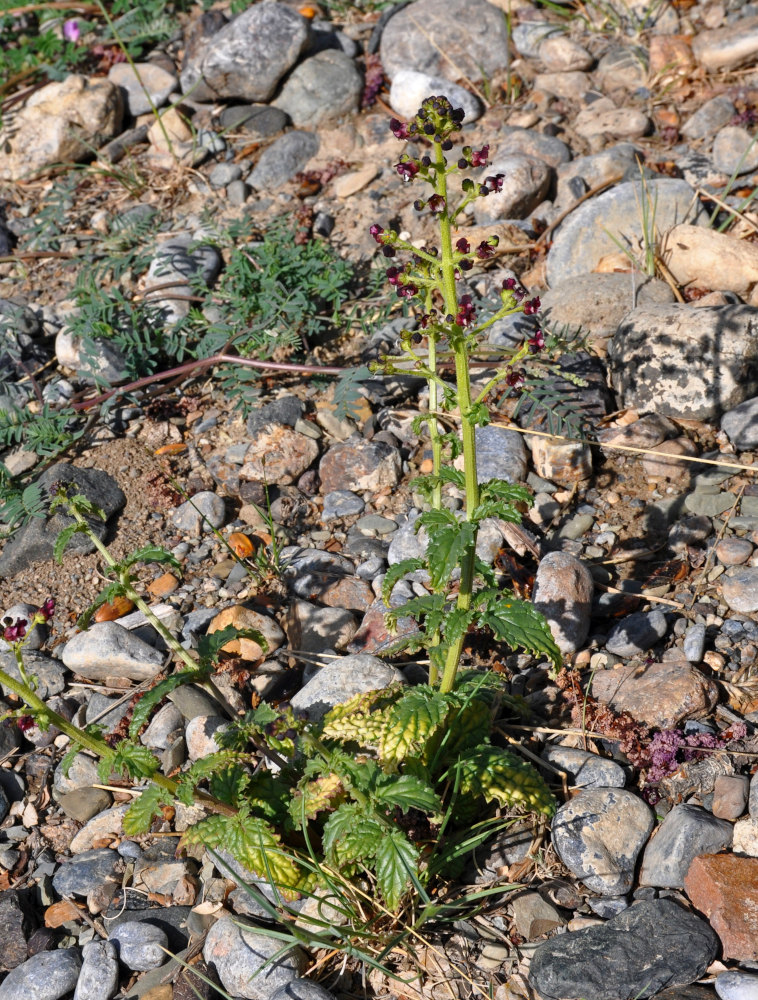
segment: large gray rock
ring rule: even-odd
[[[477,475],[480,485],[490,479],[500,479],[512,483],[522,482],[526,475],[526,452],[522,435],[504,428],[489,425],[484,427],[477,427],[475,434],[477,457]]]
[[[74,995],[74,1000],[110,1000],[117,992],[119,980],[119,971],[117,951],[114,944],[109,941],[95,940],[83,946],[83,961],[81,970]]]
[[[483,0],[419,0],[393,15],[383,32],[380,49],[382,65],[391,79],[400,69],[413,69],[454,80],[465,77],[473,81],[490,78],[508,65],[508,33],[504,16],[495,6]]]
[[[626,314],[639,305],[675,302],[675,297],[669,285],[662,281],[628,273],[591,273],[562,280],[541,295],[540,319],[543,326],[567,336],[571,334],[585,336],[596,350],[605,351],[608,341],[615,333]]]
[[[556,210],[562,212],[571,208],[581,196],[591,189],[620,177],[630,180],[639,178],[638,158],[641,154],[632,142],[618,142],[600,152],[576,158],[557,167],[557,179],[555,205]]]
[[[311,719],[319,719],[331,708],[350,699],[355,695],[369,691],[382,689],[394,683],[403,682],[403,676],[395,667],[369,654],[354,654],[333,660],[324,667],[298,692],[290,699],[293,709],[306,711]]]
[[[552,824],[553,841],[556,851],[563,862],[589,889],[603,896],[618,896],[626,894],[632,888],[636,861],[652,830],[654,823],[652,811],[638,796],[621,788],[591,788],[582,791],[558,809]]]
[[[547,554],[541,561],[537,571],[532,601],[535,609],[545,616],[557,645],[563,654],[575,653],[587,637],[589,629],[594,588],[592,577],[586,566],[578,559],[568,553],[557,551]]]
[[[727,305],[694,309],[686,305],[643,305],[627,315],[610,343],[608,353],[612,382],[623,406],[643,411],[651,410],[666,416],[703,420],[715,420],[745,400],[758,395],[758,309],[745,305]]]
[[[571,160],[571,150],[564,141],[554,136],[547,135],[530,129],[512,126],[508,126],[505,130],[503,136],[496,139],[495,161],[501,157],[515,153],[519,153],[542,160],[551,167],[556,167]]]
[[[661,825],[645,850],[639,877],[640,884],[666,888],[683,888],[684,878],[693,859],[700,854],[715,854],[732,844],[733,824],[725,820],[716,818],[712,813],[698,806],[683,803],[674,806],[664,819]]]
[[[105,522],[98,518],[88,518],[88,522],[97,537],[104,538],[108,528],[108,520],[122,509],[126,502],[126,497],[112,477],[99,469],[83,469],[61,462],[47,469],[36,481],[44,493],[50,491],[51,484],[58,482],[70,484],[70,493],[80,493],[103,510],[106,516]],[[52,517],[33,518],[7,542],[0,558],[0,578],[11,577],[35,563],[52,558],[56,539],[62,530],[73,522],[73,518],[65,514],[60,507]],[[72,538],[66,548],[67,553],[87,554],[94,551],[95,545],[85,534],[77,533]]]
[[[115,622],[101,622],[93,625],[88,629],[75,635],[68,641],[61,654],[64,664],[73,672],[89,680],[104,680],[109,677],[121,677],[139,682],[151,678],[161,671],[163,656],[161,652],[150,646],[127,629]]]
[[[0,1000],[57,1000],[74,990],[81,966],[81,960],[78,947],[41,952],[33,956],[10,972],[0,985]]]
[[[693,53],[700,66],[711,72],[726,69],[734,69],[754,60],[758,52],[758,17],[740,18],[729,26],[698,32],[693,41],[692,47]]]
[[[262,153],[255,167],[246,180],[254,189],[276,192],[278,188],[284,184],[305,167],[309,160],[318,152],[320,143],[317,135],[313,132],[293,131],[280,137]]]
[[[191,92],[196,99],[205,100],[207,95],[251,101],[268,101],[273,95],[279,81],[296,63],[308,42],[308,26],[306,20],[294,10],[282,3],[266,2],[250,7],[197,46],[195,55],[182,70],[182,86],[185,93]]]
[[[123,870],[122,860],[116,851],[106,848],[99,848],[86,851],[63,863],[58,869],[53,879],[53,887],[60,896],[85,896],[108,881],[117,882],[121,876],[116,874]]]
[[[134,921],[121,924],[111,930],[109,940],[116,944],[121,962],[132,971],[145,971],[161,967],[167,960],[168,937],[162,928],[146,921],[138,922]]]
[[[207,964],[214,966],[225,989],[234,996],[252,1000],[268,1000],[272,993],[296,979],[304,971],[305,956],[297,947],[273,962],[274,957],[281,949],[281,942],[257,932],[255,928],[246,926],[243,920],[222,917],[209,930],[202,952]]]
[[[647,179],[644,189],[640,181],[626,181],[583,203],[564,220],[555,232],[547,263],[547,282],[551,286],[572,276],[592,272],[602,257],[619,251],[612,237],[624,244],[635,247],[643,235],[641,204],[649,196],[651,206],[655,205],[654,223],[658,232],[664,232],[680,222],[696,222],[705,215],[692,188],[681,179]]]
[[[637,903],[605,923],[555,937],[537,947],[532,959],[529,972],[529,984],[546,1000],[632,1000],[651,997],[665,987],[684,986],[699,980],[719,950],[719,939],[705,920],[685,910],[669,898]]]
[[[336,119],[358,110],[363,86],[363,79],[353,60],[339,49],[330,49],[318,53],[302,62],[289,76],[273,105],[286,113],[295,126],[313,126],[324,121]]]

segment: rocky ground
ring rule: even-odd
[[[515,275],[542,300],[541,316],[501,321],[488,332],[490,351],[509,347],[541,325],[574,341],[560,362],[581,384],[552,381],[565,415],[582,417],[581,441],[549,436],[550,424],[498,397],[477,442],[485,475],[528,484],[535,499],[520,531],[495,523],[485,541],[504,582],[544,611],[567,661],[556,680],[545,664],[471,636],[465,662],[494,667],[532,709],[530,726],[508,731],[541,764],[561,803],[548,831],[523,818],[469,868],[472,885],[520,884],[493,897],[484,915],[420,951],[426,975],[399,961],[407,986],[351,964],[302,954],[253,979],[272,943],[229,919],[251,913],[248,899],[208,856],[175,857],[175,838],[193,819],[180,808],[149,836],[128,839],[121,826],[129,789],[97,782],[93,760],[80,753],[67,778],[59,765],[67,737],[8,725],[0,730],[0,1000],[106,1000],[114,996],[177,1000],[194,995],[180,967],[157,946],[170,946],[207,977],[191,980],[199,994],[250,998],[491,995],[596,1000],[657,996],[679,1000],[758,999],[758,684],[758,482],[758,217],[750,205],[758,183],[758,7],[732,0],[530,6],[523,0],[417,0],[392,6],[253,4],[234,18],[223,5],[177,19],[174,37],[128,63],[11,93],[4,102],[0,284],[4,372],[0,406],[35,413],[95,394],[93,372],[107,383],[127,380],[129,356],[100,326],[83,342],[74,280],[125,218],[143,218],[144,256],[108,274],[100,286],[159,305],[164,331],[187,316],[200,287],[218,288],[232,257],[216,234],[244,220],[260,234],[294,212],[300,240],[328,243],[355,272],[359,311],[300,347],[268,352],[273,360],[353,368],[391,348],[407,319],[362,283],[377,253],[367,227],[379,221],[422,241],[433,232],[394,168],[402,148],[387,127],[390,116],[409,117],[427,94],[444,92],[467,112],[464,141],[491,150],[487,173],[504,173],[504,190],[476,203],[458,235],[500,235],[498,255],[468,288],[482,310],[504,278]],[[3,461],[14,475],[74,481],[109,514],[105,537],[117,558],[150,541],[167,547],[183,564],[181,577],[149,565],[139,585],[168,627],[191,646],[221,612],[263,628],[270,655],[218,680],[233,711],[263,697],[304,708],[389,683],[396,674],[377,656],[386,637],[379,591],[385,569],[424,546],[413,527],[422,501],[408,483],[430,460],[412,418],[427,402],[417,379],[365,380],[350,418],[337,411],[330,380],[276,368],[258,379],[256,404],[243,416],[210,369],[132,393],[89,421],[82,437],[49,469],[25,438],[8,438]],[[52,561],[57,523],[37,516],[6,541],[0,555],[0,608],[24,617],[53,595],[56,619],[32,637],[27,658],[46,701],[79,723],[119,724],[137,687],[147,687],[166,664],[159,637],[132,608],[117,608],[80,634],[74,622],[103,585],[100,559],[85,549]],[[199,689],[178,688],[142,736],[170,772],[213,750],[226,710]],[[425,590],[409,580],[396,587],[397,600]],[[420,665],[398,661],[410,682],[422,675]]]

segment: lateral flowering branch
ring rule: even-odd
[[[544,619],[528,604],[497,588],[475,556],[479,523],[490,515],[517,522],[521,518],[519,506],[531,501],[525,489],[494,479],[480,485],[477,475],[475,428],[489,422],[485,398],[498,383],[517,393],[525,380],[523,363],[546,346],[540,329],[510,353],[474,399],[468,364],[484,331],[496,321],[517,311],[534,316],[540,309],[539,297],[530,298],[516,279],[505,279],[501,292],[501,306],[495,315],[480,323],[472,296],[458,285],[468,271],[494,257],[498,244],[497,235],[473,245],[464,236],[453,241],[453,224],[471,202],[502,190],[505,176],[497,173],[478,181],[465,176],[457,204],[447,182],[451,175],[488,166],[489,148],[464,146],[458,159],[450,163],[445,154],[453,149],[452,135],[461,127],[465,112],[453,108],[446,96],[429,97],[410,123],[392,119],[389,126],[396,138],[425,146],[423,155],[401,154],[395,169],[404,183],[425,183],[432,193],[413,202],[417,212],[428,211],[437,221],[440,245],[416,247],[394,230],[373,223],[369,231],[384,256],[392,261],[385,274],[397,297],[416,305],[420,332],[405,331],[401,336],[402,354],[384,358],[373,368],[386,374],[407,373],[410,368],[427,379],[429,387],[429,413],[426,419],[432,446],[433,472],[417,482],[432,507],[417,520],[417,528],[426,527],[430,536],[425,566],[431,582],[432,594],[390,612],[390,624],[402,613],[416,617],[431,659],[430,680],[448,693],[453,687],[468,627],[489,627],[499,639],[549,657],[558,665],[560,656]],[[442,506],[442,483],[452,483],[466,495],[461,521]],[[460,411],[461,439],[442,433],[437,417],[445,411]],[[405,572],[420,568],[416,559],[393,566],[385,581],[384,596],[388,602],[392,588]],[[453,362],[455,370],[455,387],[442,377],[441,364]],[[454,568],[460,570],[460,582],[454,600],[449,588]],[[463,472],[453,469],[452,459],[463,453]],[[476,589],[475,582],[483,578],[486,586]]]

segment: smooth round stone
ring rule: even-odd
[[[376,515],[368,515],[359,519],[356,523],[355,527],[362,532],[371,535],[386,535],[394,533],[398,530],[398,524],[394,520]]]
[[[75,635],[67,642],[61,653],[62,662],[73,672],[91,681],[105,680],[111,677],[121,677],[140,682],[153,677],[159,672],[163,664],[163,654],[142,640],[132,632],[116,622],[100,622],[92,625],[86,630]]]
[[[720,540],[715,547],[715,554],[721,563],[726,566],[734,566],[744,564],[749,559],[753,552],[753,545],[748,539],[735,536],[728,536]]]
[[[576,748],[557,746],[549,746],[542,752],[542,758],[568,774],[572,785],[585,788],[612,787],[622,788],[625,784],[625,774],[623,768],[617,763],[593,753]]]
[[[234,996],[250,1000],[269,1000],[273,992],[297,979],[305,967],[305,955],[297,948],[275,960],[271,960],[281,951],[281,942],[257,932],[254,927],[247,927],[240,921],[222,917],[209,929],[203,949],[203,955],[207,964],[213,964],[225,989]]]
[[[701,807],[688,804],[678,804],[667,814],[645,851],[639,877],[640,884],[666,888],[681,888],[692,860],[699,854],[716,853],[732,843],[732,824],[717,818]]]
[[[732,611],[744,614],[748,614],[758,610],[758,567],[749,567],[735,571],[732,575],[722,577],[722,595],[725,602]]]
[[[758,1000],[758,975],[748,973],[737,970],[729,970],[718,975],[714,984],[716,993],[721,1000]]]
[[[665,637],[668,627],[665,614],[660,609],[649,612],[638,612],[626,617],[612,629],[606,641],[606,649],[613,654],[623,657],[629,657],[646,652],[659,641]]]
[[[175,76],[159,65],[149,62],[136,63],[132,66],[127,61],[111,66],[107,78],[125,91],[129,113],[135,118],[163,105],[169,96],[177,87],[177,80]]]
[[[605,896],[622,896],[632,888],[636,861],[653,828],[654,817],[649,807],[637,796],[621,788],[595,788],[582,791],[559,809],[553,821],[553,837],[555,849],[565,865],[591,890]]]
[[[110,878],[114,878],[122,860],[117,852],[108,848],[98,848],[85,851],[74,858],[63,863],[58,869],[53,879],[53,887],[60,896],[86,896]]]
[[[166,962],[168,955],[161,949],[168,948],[168,939],[166,933],[158,926],[142,921],[134,921],[121,924],[111,931],[109,939],[117,944],[120,961],[132,971],[145,971],[158,968]]]
[[[683,650],[686,660],[691,663],[698,663],[702,661],[706,635],[705,624],[694,624],[688,628],[684,635]]]
[[[717,169],[728,175],[735,172],[739,175],[750,173],[758,167],[758,150],[754,139],[746,129],[738,126],[726,126],[719,131],[714,140],[712,154],[712,160]]]
[[[171,516],[171,522],[179,531],[192,536],[199,536],[201,531],[206,532],[223,527],[226,515],[224,499],[217,494],[210,491],[201,491],[179,506]]]
[[[547,620],[559,649],[565,654],[576,652],[586,638],[589,629],[594,587],[592,577],[586,566],[572,555],[561,552],[550,552],[541,560],[537,571],[533,596],[534,606]]]
[[[347,701],[357,694],[373,690],[380,690],[394,683],[403,682],[403,675],[393,666],[372,655],[359,653],[331,660],[291,698],[291,704],[294,709],[306,711],[312,720],[318,720],[335,705]]]
[[[39,952],[10,971],[0,986],[0,1000],[58,1000],[75,989],[80,972],[81,962],[78,948],[70,948]]]
[[[219,163],[214,166],[209,176],[209,182],[213,188],[223,188],[232,182],[240,179],[242,175],[242,171],[239,165],[234,163]]]
[[[324,505],[322,515],[322,521],[332,520],[362,513],[365,507],[364,500],[351,490],[338,490],[328,493],[324,498]]]
[[[563,34],[556,34],[550,36],[540,43],[538,52],[539,58],[547,71],[552,72],[583,71],[590,70],[594,63],[594,58],[584,47]]]
[[[111,941],[95,940],[83,946],[83,961],[73,1000],[108,1000],[117,993],[119,977],[118,954],[115,946]]]
[[[740,818],[744,812],[747,804],[749,788],[749,778],[745,775],[720,775],[715,778],[712,806],[713,815],[725,820],[734,821]]]

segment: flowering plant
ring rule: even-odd
[[[488,396],[497,385],[517,392],[525,381],[524,362],[545,347],[545,335],[538,329],[504,359],[474,393],[469,364],[485,330],[498,320],[513,313],[536,314],[540,307],[539,297],[530,298],[514,277],[503,281],[500,310],[480,323],[470,293],[458,293],[458,285],[475,264],[493,258],[499,241],[495,235],[473,246],[465,236],[454,240],[453,225],[469,204],[503,188],[503,175],[486,176],[480,183],[466,176],[457,205],[450,196],[449,176],[488,165],[489,146],[476,150],[464,145],[459,158],[451,164],[445,156],[454,146],[451,137],[459,128],[465,114],[443,97],[428,98],[409,124],[393,119],[389,124],[396,138],[426,144],[429,150],[419,157],[403,153],[395,169],[406,183],[423,181],[433,190],[430,196],[413,203],[417,211],[429,211],[438,223],[439,246],[418,248],[395,232],[372,224],[370,233],[388,259],[405,258],[387,268],[387,279],[399,298],[411,301],[418,308],[420,332],[405,331],[401,336],[402,354],[385,358],[376,366],[385,373],[407,373],[410,368],[429,382],[429,409],[426,417],[433,458],[433,471],[416,482],[429,501],[429,509],[416,520],[417,529],[426,528],[430,539],[424,558],[405,559],[389,569],[384,582],[383,598],[389,604],[394,585],[406,574],[425,568],[431,584],[431,595],[414,599],[389,611],[390,625],[408,614],[419,623],[421,634],[399,641],[395,648],[428,648],[431,663],[430,681],[444,693],[453,689],[465,637],[470,628],[488,628],[499,640],[560,662],[560,655],[545,621],[532,605],[497,587],[491,569],[476,557],[476,541],[483,520],[494,517],[511,522],[521,521],[520,508],[532,501],[526,488],[493,478],[481,483],[477,474],[476,429],[489,423]],[[456,487],[466,498],[462,519],[442,505],[442,489],[446,484]],[[458,414],[461,434],[443,434],[441,428],[443,414]],[[450,365],[455,369],[454,386],[444,376]],[[453,570],[460,569],[460,581],[454,595]],[[463,454],[463,469],[459,471],[451,461]]]

